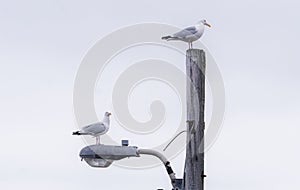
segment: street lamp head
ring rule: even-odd
[[[101,145],[92,145],[90,146],[84,147],[80,152],[80,157],[86,161],[91,167],[98,167],[102,168],[109,167],[112,163],[113,161],[120,160],[124,158],[133,157],[139,157],[139,155],[137,152],[137,147],[125,146],[121,146]]]
[[[126,146],[130,143],[123,141],[121,146],[105,145],[101,144],[88,146],[83,148],[80,152],[80,157],[86,161],[91,167],[105,168],[110,166],[111,165],[113,161],[120,160],[125,158],[134,157],[140,157],[140,154],[152,155],[160,159],[164,165],[171,180],[172,185],[175,190],[177,189],[181,189],[182,183],[182,179],[176,179],[175,174],[172,169],[170,165],[170,163],[164,155],[159,152],[155,150],[147,149],[138,149],[137,147],[131,146]]]

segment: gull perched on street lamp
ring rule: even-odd
[[[166,41],[174,40],[178,40],[186,42],[189,44],[189,49],[192,48],[192,42],[196,41],[197,40],[202,36],[204,32],[205,26],[211,27],[211,25],[206,22],[208,21],[204,20],[201,20],[198,22],[193,26],[188,27],[172,35],[162,37],[163,40],[168,40]]]
[[[109,129],[110,121],[109,116],[112,114],[108,112],[106,112],[102,121],[103,122],[98,122],[84,127],[79,131],[73,132],[73,135],[90,135],[96,137],[96,144],[100,144],[100,135],[106,134]]]

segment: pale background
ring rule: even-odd
[[[216,143],[206,156],[206,188],[218,190],[265,189],[279,190],[283,189],[298,190],[300,186],[299,164],[300,156],[299,149],[300,117],[299,56],[298,56],[300,4],[297,0],[261,0],[197,1],[73,1],[63,0],[41,1],[1,1],[0,3],[0,82],[1,86],[0,127],[1,160],[0,165],[0,188],[10,190],[24,189],[28,190],[53,189],[61,190],[70,189],[78,190],[89,189],[131,189],[136,190],[145,189],[170,188],[168,178],[162,167],[144,170],[128,170],[113,166],[105,170],[93,169],[79,160],[78,151],[85,145],[83,141],[70,135],[77,128],[73,114],[72,95],[75,75],[81,60],[87,51],[95,42],[116,29],[133,24],[147,22],[158,22],[183,27],[190,25],[202,18],[206,18],[214,27],[207,31],[202,41],[211,51],[222,73],[226,91],[226,116],[222,131]],[[183,153],[176,159],[172,160],[175,171],[181,176],[183,167]]]

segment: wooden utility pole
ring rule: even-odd
[[[204,190],[204,131],[205,126],[204,119],[205,95],[205,70],[206,64],[205,53],[203,50],[195,49],[189,49],[186,53],[186,74],[188,78],[187,85],[187,124],[187,136],[186,155],[183,186],[184,184],[184,190]]]

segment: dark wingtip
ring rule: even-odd
[[[166,40],[170,38],[172,36],[164,36],[160,39],[165,40]]]
[[[79,131],[75,131],[77,132],[73,132],[72,135],[80,135]]]

